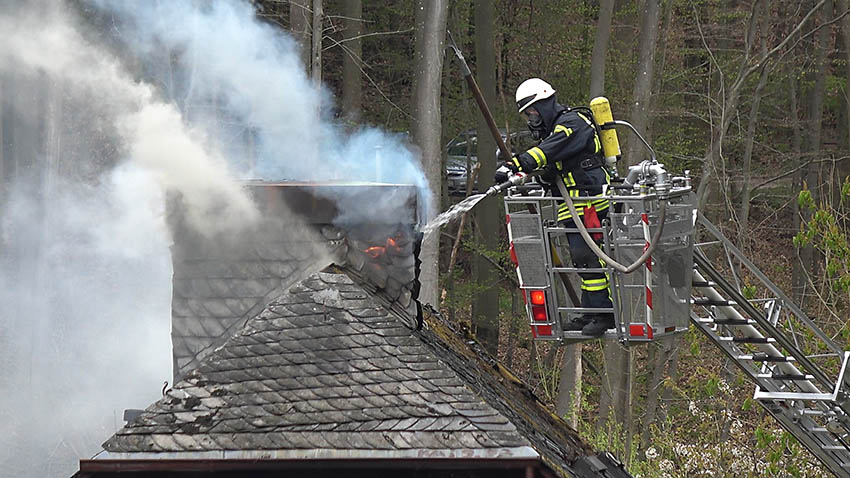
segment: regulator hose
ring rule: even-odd
[[[624,266],[617,262],[602,251],[592,238],[581,220],[579,215],[563,181],[559,178],[556,182],[573,219],[580,234],[590,249],[601,259],[618,271],[627,274],[633,272],[643,265],[653,252],[660,241],[664,226],[664,222],[666,217],[667,199],[659,199],[660,203],[658,213],[658,219],[659,225],[646,251],[632,264],[628,266]]]

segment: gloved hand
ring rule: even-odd
[[[522,154],[515,158],[514,158],[520,165],[519,169],[523,172],[530,173],[537,169],[537,165],[536,161],[527,154]]]
[[[509,162],[511,162],[513,155],[507,155],[503,153],[501,149],[497,149],[497,160],[499,164]]]
[[[508,162],[497,169],[494,176],[494,181],[496,185],[501,184],[508,181],[509,177],[517,171],[513,170],[507,166]]]

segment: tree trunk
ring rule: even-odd
[[[650,112],[649,108],[652,86],[659,19],[659,0],[645,0],[642,15],[638,53],[638,61],[635,82],[633,92],[633,100],[630,121],[635,128],[639,132],[649,141],[648,130]],[[645,155],[645,149],[639,141],[629,141],[627,149],[627,166],[639,163]]]
[[[608,47],[611,34],[611,24],[613,16],[614,0],[600,0],[599,15],[595,37],[591,61],[590,86],[590,99],[604,94],[605,78],[605,70]]]
[[[802,164],[805,160],[802,155],[802,134],[799,116],[799,100],[798,96],[799,84],[793,70],[788,79],[789,84],[790,116],[792,127],[792,151],[794,155],[792,164]],[[797,252],[797,256],[792,261],[792,294],[794,302],[800,306],[804,305],[803,301],[806,284],[805,272],[802,265],[807,248],[802,248]],[[808,167],[802,167],[795,173],[792,188],[792,194],[797,194],[802,188],[808,174]],[[807,213],[800,209],[798,200],[792,201],[794,213],[792,219],[792,233],[799,231],[802,225],[803,215]]]
[[[752,96],[752,100],[746,138],[742,169],[742,177],[738,232],[738,245],[742,250],[747,251],[746,239],[750,236],[748,221],[750,209],[750,183],[752,175],[752,157],[761,97],[768,78],[768,69],[766,63],[762,68],[757,86]],[[764,0],[762,0],[761,15],[761,26],[762,34],[760,39],[762,56],[766,55],[767,49],[766,35],[768,23],[767,19],[768,13]]]
[[[311,75],[314,85],[319,88],[322,82],[322,59],[323,13],[322,0],[313,0],[312,4],[313,8],[312,23],[312,37],[311,60]]]
[[[839,130],[844,132],[843,139],[840,143],[843,143],[845,149],[850,149],[850,15],[845,15],[842,19],[840,25],[840,33],[844,49],[845,71],[844,69],[845,86],[843,90],[844,110],[844,119]],[[845,179],[850,175],[850,162],[846,161],[842,161],[839,166],[840,176],[838,179],[838,186],[837,190],[840,192],[841,185]],[[850,1],[846,0],[838,0],[837,9],[841,13],[850,10]]]
[[[499,289],[497,285],[499,272],[490,261],[477,254],[476,282],[482,289],[475,297],[473,305],[473,318],[476,328],[476,335],[486,349],[495,355],[498,351],[499,337]],[[475,28],[476,78],[483,97],[488,105],[495,105],[496,91],[496,76],[494,40],[494,6],[491,0],[475,0]],[[501,246],[499,230],[501,216],[499,197],[490,197],[479,203],[475,210],[476,222],[479,228],[479,237],[486,251],[497,251]],[[478,111],[477,118],[477,155],[479,167],[479,184],[483,185],[493,177],[496,169],[496,141],[492,136],[483,115]]]
[[[5,204],[7,189],[6,185],[5,162],[6,157],[5,152],[6,148],[4,138],[5,127],[4,112],[7,109],[4,101],[6,90],[4,82],[4,75],[2,71],[0,71],[0,204]],[[2,229],[2,222],[0,222],[0,238],[6,237]],[[1,239],[0,241],[0,248],[4,245]]]
[[[660,345],[650,350],[654,351],[654,355],[653,360],[648,360],[652,365],[652,370],[647,385],[646,411],[641,432],[641,448],[646,449],[651,445],[652,429],[658,414],[659,402],[659,398],[662,394],[662,388],[665,376],[668,374],[668,366],[672,358],[674,348],[677,347],[680,341],[678,337],[668,337],[660,341]]]
[[[310,32],[311,18],[312,18],[309,6],[310,0],[290,0],[290,30],[297,44],[299,56],[306,71],[310,71],[311,59],[310,50],[312,45]]]
[[[609,424],[615,424],[626,429],[624,420],[628,399],[628,390],[630,386],[628,374],[631,367],[629,351],[615,341],[602,340],[604,366],[600,397],[600,409],[596,428],[607,429]]]
[[[827,57],[828,52],[831,47],[831,37],[829,28],[822,28],[817,32],[815,46],[816,50],[815,55],[816,59],[814,85],[808,97],[806,129],[807,134],[803,138],[803,151],[810,160],[819,159],[821,148],[821,140],[823,109],[826,77],[828,68]],[[820,166],[810,165],[802,169],[804,185],[810,190],[816,202],[825,198],[822,182],[819,178]],[[800,249],[801,275],[800,279],[804,291],[806,283],[806,276],[812,274],[816,268],[817,255],[811,246]],[[827,0],[820,14],[820,23],[828,21],[832,13],[832,0]],[[811,210],[804,210],[802,215],[805,222],[811,219]],[[800,296],[802,306],[806,298],[804,294]]]
[[[641,36],[639,41],[637,70],[633,92],[633,101],[630,121],[640,133],[646,136],[649,121],[649,104],[654,66],[654,54],[657,41],[659,13],[659,0],[644,0],[641,21]],[[603,344],[606,354],[606,369],[611,389],[611,406],[614,412],[614,418],[626,435],[625,439],[626,447],[630,449],[633,424],[632,408],[633,370],[633,353],[613,342]],[[630,141],[627,146],[627,165],[635,164],[641,160],[643,155],[642,146],[636,141]],[[609,414],[607,410],[603,415],[607,418]]]
[[[565,418],[572,428],[577,429],[578,425],[579,409],[581,401],[582,366],[582,348],[580,343],[565,346],[565,351],[561,370],[559,387],[556,402],[556,414],[560,417]]]
[[[363,33],[362,8],[362,0],[345,0],[343,4],[344,25],[343,40],[343,74],[342,97],[342,111],[345,118],[351,123],[355,123],[359,120],[362,101],[362,76],[360,68],[362,61],[362,42],[361,37]]]
[[[832,37],[830,28],[823,27],[817,32],[816,41],[816,74],[814,87],[809,98],[808,113],[809,120],[807,123],[809,130],[806,137],[805,150],[812,159],[818,159],[821,151],[821,139],[826,77],[828,73],[829,67],[827,56],[832,47]],[[826,198],[822,186],[823,182],[818,180],[820,167],[809,168],[815,174],[810,174],[809,186],[817,198]],[[828,0],[821,10],[819,23],[824,23],[830,20],[833,12],[833,0]],[[816,187],[811,187],[814,182]]]
[[[426,222],[434,217],[439,203],[439,192],[441,188],[441,166],[442,150],[440,102],[444,42],[448,12],[448,0],[418,0],[418,6],[423,14],[422,31],[415,35],[417,42],[415,47],[416,69],[414,76],[418,77],[413,102],[416,106],[416,114],[413,127],[413,137],[420,151],[422,167],[430,187],[426,200],[429,211],[428,217],[424,218]],[[422,244],[420,259],[422,263],[420,277],[421,287],[419,299],[438,308],[438,256],[439,234],[430,234]]]

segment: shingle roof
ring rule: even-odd
[[[205,358],[161,399],[103,444],[110,458],[130,457],[144,452],[201,453],[229,450],[254,451],[266,450],[295,459],[327,455],[376,458],[439,456],[486,456],[490,458],[539,457],[553,469],[564,475],[576,457],[591,452],[564,423],[548,413],[526,388],[483,354],[475,351],[435,315],[428,317],[428,325],[421,331],[412,331],[366,289],[340,270],[312,275],[276,299],[219,348]]]

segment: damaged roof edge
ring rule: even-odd
[[[228,471],[278,469],[314,467],[320,464],[327,467],[364,468],[408,468],[416,465],[448,469],[482,468],[515,469],[542,466],[540,456],[533,448],[525,446],[512,448],[455,450],[451,449],[415,450],[364,450],[360,449],[344,450],[319,449],[287,450],[231,450],[184,452],[166,452],[112,453],[104,451],[89,460],[80,460],[79,472],[74,476],[86,476],[90,473],[172,471]]]
[[[465,449],[421,449],[399,450],[341,449],[291,449],[269,450],[222,450],[175,452],[110,452],[104,451],[92,458],[89,462],[107,460],[152,460],[217,459],[221,460],[238,459],[265,460],[293,460],[382,459],[448,459],[465,458],[479,460],[495,459],[500,460],[525,459],[539,459],[540,455],[530,446]]]

